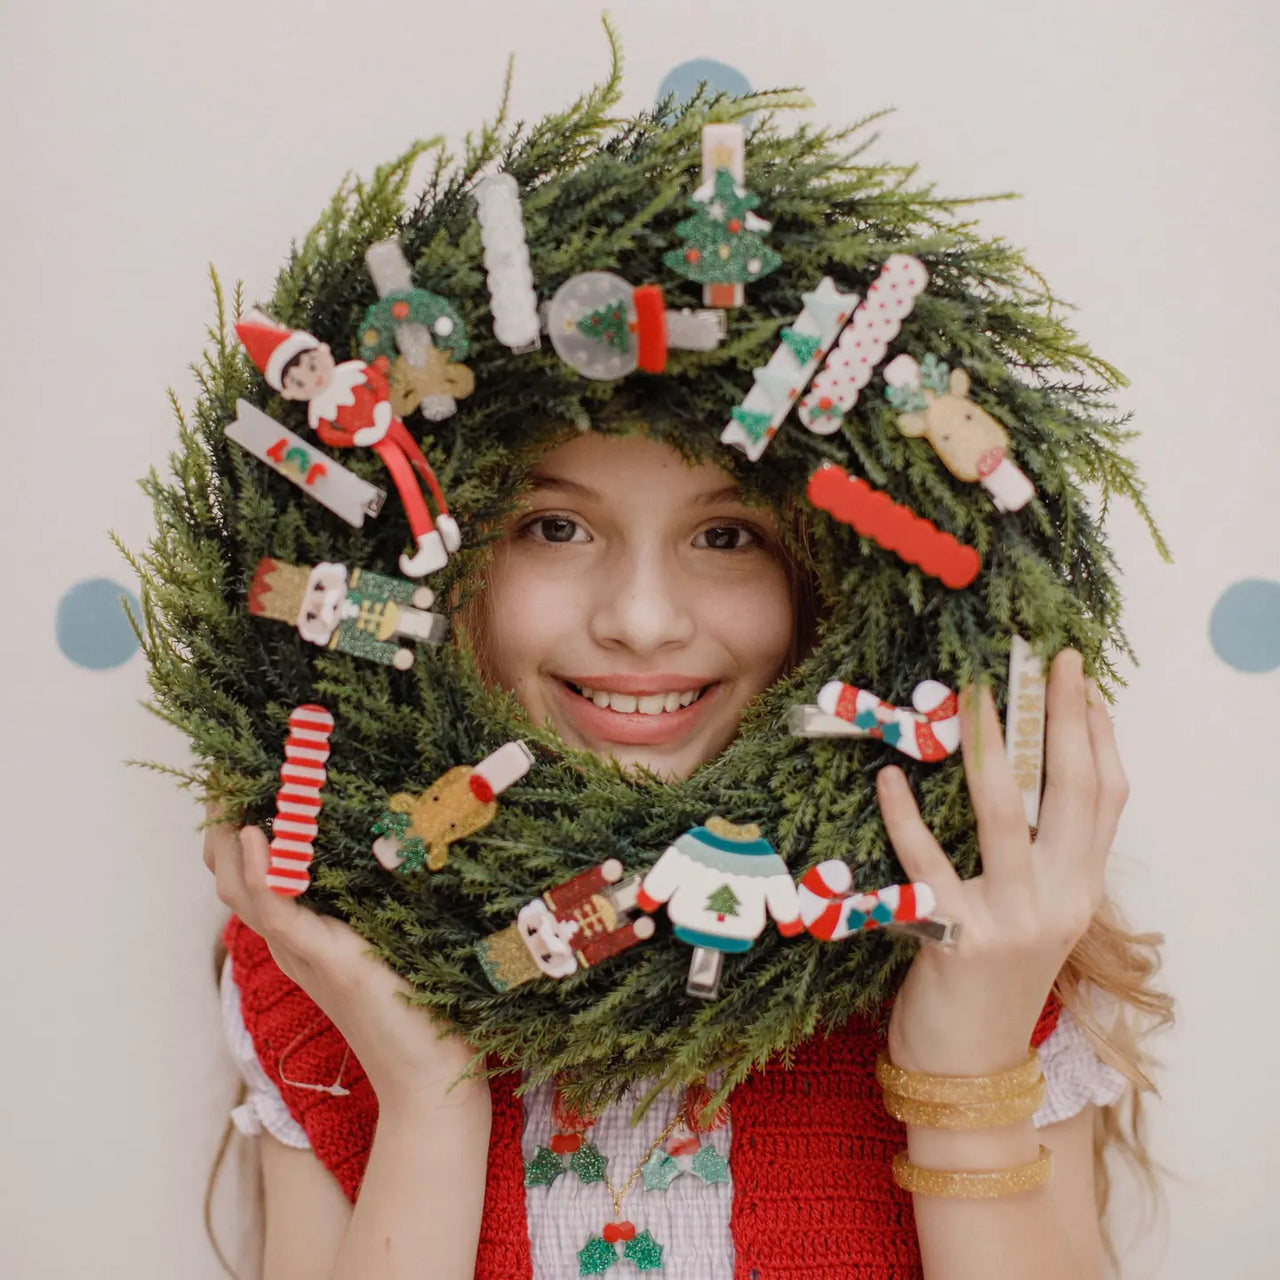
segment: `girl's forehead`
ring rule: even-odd
[[[540,459],[530,470],[530,482],[536,489],[557,487],[577,492],[584,497],[608,497],[653,488],[680,501],[740,501],[740,488],[731,474],[712,462],[691,463],[670,446],[640,435],[615,436],[589,432],[554,449]]]

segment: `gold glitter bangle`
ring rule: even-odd
[[[1042,1075],[1028,1091],[1011,1098],[979,1104],[923,1102],[889,1090],[883,1092],[884,1107],[890,1116],[907,1124],[933,1129],[964,1130],[1004,1127],[1033,1116],[1043,1102],[1046,1088]]]
[[[877,1056],[876,1078],[884,1089],[920,1102],[972,1105],[1007,1100],[1025,1093],[1041,1076],[1037,1050],[1032,1050],[1022,1064],[1007,1071],[985,1076],[947,1076],[906,1070],[892,1064],[883,1052]]]
[[[912,1193],[928,1196],[948,1198],[996,1198],[1036,1189],[1047,1183],[1051,1169],[1051,1151],[1041,1144],[1038,1158],[1026,1164],[993,1171],[971,1171],[926,1169],[910,1164],[907,1150],[901,1151],[893,1160],[892,1176],[898,1186]]]

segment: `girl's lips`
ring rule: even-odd
[[[598,742],[628,745],[668,745],[688,737],[698,728],[705,716],[708,705],[716,699],[723,685],[717,682],[709,685],[696,701],[676,711],[653,714],[617,712],[609,708],[601,708],[569,687],[562,680],[551,678],[559,702],[581,737]]]

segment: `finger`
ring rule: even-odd
[[[244,878],[243,855],[239,833],[235,828],[221,825],[210,830],[206,837],[206,861],[215,876],[217,896],[236,915],[252,925],[250,900]]]
[[[1030,838],[1021,795],[1005,753],[1002,730],[989,688],[967,688],[960,697],[960,726],[965,775],[976,820],[983,871],[995,888],[1031,883]]]
[[[312,955],[322,943],[323,922],[316,914],[291,897],[275,892],[267,882],[270,860],[270,850],[266,835],[258,827],[246,827],[240,833],[244,887],[247,909],[252,912],[253,919],[245,921],[271,943],[291,949],[300,956]]]
[[[1097,785],[1096,768],[1087,720],[1082,655],[1071,649],[1061,651],[1053,660],[1047,685],[1046,782],[1038,832],[1038,842],[1053,849],[1084,854],[1093,850]]]
[[[1097,790],[1092,856],[1094,864],[1100,871],[1111,849],[1121,814],[1129,797],[1129,785],[1121,760],[1114,732],[1114,726],[1096,682],[1086,680],[1086,720],[1095,767]]]
[[[961,889],[962,883],[953,866],[921,817],[908,781],[903,771],[895,766],[887,766],[878,772],[876,782],[878,799],[883,820],[892,846],[909,880],[929,884],[942,911]]]

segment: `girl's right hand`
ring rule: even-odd
[[[370,944],[345,922],[313,912],[293,899],[276,893],[266,885],[269,857],[267,838],[259,828],[217,824],[206,829],[203,861],[216,878],[219,899],[265,940],[278,967],[312,999],[337,1027],[364,1069],[382,1107],[399,1104],[434,1107],[459,1105],[474,1100],[487,1101],[488,1088],[486,1079],[467,1079],[448,1092],[475,1056],[475,1051],[425,1009],[406,1002],[412,988],[372,951]]]

